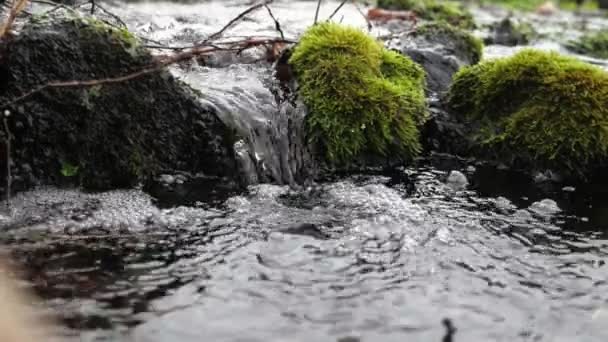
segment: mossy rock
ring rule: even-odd
[[[577,53],[583,54],[598,58],[608,59],[608,30],[604,31],[601,31],[588,34],[581,37],[578,40],[569,42],[567,46],[569,49]]]
[[[472,139],[481,152],[500,161],[511,165],[541,169],[549,168],[573,175],[584,176],[605,164],[608,156],[608,73],[599,68],[570,57],[555,53],[526,49],[511,57],[486,61],[474,66],[465,68],[456,74],[448,96],[449,108],[472,128]]]
[[[9,124],[13,136],[13,189],[24,189],[40,184],[63,184],[67,179],[90,189],[107,189],[132,186],[149,180],[159,173],[180,170],[237,180],[236,164],[230,130],[213,110],[202,105],[196,94],[188,86],[172,77],[168,70],[155,73],[125,82],[88,87],[49,88],[6,108],[12,112]],[[21,32],[5,43],[5,56],[0,65],[0,105],[50,81],[89,80],[122,76],[142,69],[154,63],[154,58],[127,30],[117,29],[95,19],[66,11],[58,11],[50,16],[35,16],[25,24]]]
[[[456,1],[422,0],[378,0],[378,7],[393,10],[407,10],[412,11],[422,19],[430,21],[444,21],[456,26],[467,28],[475,28],[475,23],[472,14],[464,8],[462,4]]]
[[[323,23],[314,26],[303,34],[290,59],[299,84],[299,93],[310,112],[306,120],[307,131],[312,144],[320,149],[328,162],[340,166],[347,166],[357,159],[367,156],[390,156],[395,159],[410,160],[420,152],[419,127],[428,117],[424,94],[424,71],[410,59],[396,52],[385,49],[380,43],[358,29],[333,23]]]

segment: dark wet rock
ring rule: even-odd
[[[166,70],[123,83],[81,88],[58,88],[45,90],[8,108],[11,112],[10,128],[14,136],[13,147],[13,186],[22,189],[41,183],[60,184],[66,177],[87,188],[100,189],[132,186],[167,171],[180,170],[203,173],[208,176],[228,180],[237,179],[232,131],[218,117],[212,109],[201,104],[195,92],[177,80]],[[124,75],[141,69],[153,63],[153,58],[129,32],[111,27],[91,18],[59,14],[51,18],[37,16],[24,26],[22,32],[5,45],[6,51],[4,60],[0,67],[0,103],[6,103],[16,97],[50,81],[101,79]]]
[[[599,8],[606,9],[608,9],[608,0],[598,0],[598,4]]]
[[[327,233],[322,231],[317,225],[309,223],[303,223],[279,231],[285,234],[308,236],[312,237],[316,239],[327,239],[330,237]]]
[[[472,141],[470,138],[470,127],[464,124],[452,115],[445,109],[445,105],[441,99],[435,98],[431,98],[430,105],[430,117],[421,132],[422,141],[424,150],[428,152],[433,151],[465,156],[470,154],[472,146]]]
[[[506,18],[492,25],[490,35],[485,40],[485,44],[493,44],[509,46],[526,45],[532,40],[535,34],[533,27],[529,24],[525,23],[517,23],[511,18]]]
[[[433,92],[442,92],[448,89],[452,79],[452,75],[462,67],[475,64],[481,59],[482,47],[482,42],[465,31],[444,23],[431,23],[420,26],[416,31],[403,33],[399,37],[391,39],[387,44],[389,48],[397,50],[410,57],[416,62],[423,66],[427,75],[427,88]]]

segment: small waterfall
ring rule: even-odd
[[[212,68],[193,66],[186,70],[173,70],[181,79],[202,93],[200,101],[205,105],[211,107],[228,126],[234,129],[239,139],[235,145],[240,168],[247,183],[271,182],[291,185],[307,181],[314,170],[313,159],[305,145],[303,125],[306,111],[303,105],[292,104],[288,101],[277,101],[276,93],[272,89],[279,89],[270,66],[257,64],[234,64],[223,68]]]

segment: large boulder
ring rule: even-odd
[[[456,74],[448,95],[448,106],[454,117],[469,129],[468,137],[477,155],[517,168],[532,170],[551,169],[565,176],[588,177],[608,165],[608,72],[592,65],[557,53],[526,49],[510,57],[490,60],[463,69]]]
[[[162,172],[173,170],[201,173],[213,177],[222,177],[229,181],[237,179],[233,131],[226,126],[211,109],[201,104],[196,93],[165,70],[124,82],[88,87],[49,88],[19,102],[6,106],[12,99],[50,81],[86,80],[110,78],[132,73],[154,63],[154,58],[128,31],[112,27],[90,17],[83,17],[70,13],[48,17],[34,16],[15,37],[3,43],[3,54],[0,64],[0,106],[12,113],[8,123],[12,134],[12,159],[13,187],[25,188],[40,184],[57,184],[69,179],[89,189],[102,189],[132,186]],[[6,158],[3,146],[0,167],[4,175]]]
[[[389,48],[397,50],[411,58],[425,69],[428,89],[433,92],[442,92],[448,89],[453,75],[462,67],[478,63],[481,58],[483,45],[481,41],[468,32],[443,22],[423,24],[414,31],[404,33],[386,42]]]

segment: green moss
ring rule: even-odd
[[[100,35],[106,35],[116,43],[121,45],[133,56],[135,56],[141,52],[140,42],[138,38],[129,31],[129,29],[112,26],[102,21],[92,17],[74,17],[74,22],[80,26],[83,35],[89,35],[93,37],[97,37]]]
[[[445,21],[453,25],[465,28],[474,28],[475,25],[472,14],[465,9],[461,3],[454,1],[424,0],[378,0],[378,7],[394,10],[409,10],[415,12],[420,18],[431,21]]]
[[[306,123],[311,142],[322,149],[327,160],[333,163],[345,165],[364,154],[385,155],[394,154],[405,159],[412,159],[420,150],[418,126],[425,120],[427,113],[424,95],[424,71],[408,58],[397,53],[384,49],[381,44],[358,29],[331,23],[322,23],[312,27],[302,36],[290,59],[300,85],[299,92],[310,111]]]
[[[468,58],[473,64],[478,63],[481,59],[483,51],[483,43],[481,40],[465,30],[453,26],[445,22],[434,22],[420,25],[416,30],[416,34],[426,36],[430,39],[440,37],[445,37],[442,39],[449,39],[450,43],[451,44],[457,47],[457,51],[466,54]]]
[[[608,31],[601,31],[599,32],[591,33],[583,36],[578,39],[567,44],[568,48],[578,53],[589,55],[594,57],[608,59]]]
[[[483,62],[477,65],[464,68],[455,75],[448,101],[451,109],[476,127],[474,139],[480,146],[499,155],[504,160],[520,161],[535,167],[547,167],[582,174],[605,162],[608,155],[608,73],[599,68],[572,58],[553,53],[526,49],[511,57]]]
[[[512,9],[530,11],[535,10],[539,6],[547,0],[482,0],[481,2],[484,4],[488,4],[492,3],[496,4]],[[556,0],[555,3],[559,5],[560,8],[570,10],[576,9],[577,5],[575,0]],[[583,8],[588,9],[598,9],[597,1],[586,0],[583,5]]]

